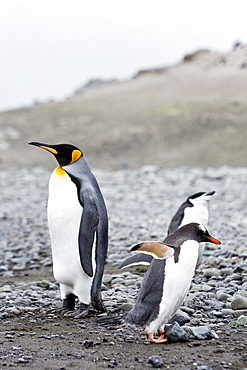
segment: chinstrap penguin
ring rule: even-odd
[[[105,203],[97,181],[92,173],[82,152],[79,148],[69,144],[60,144],[52,145],[35,142],[30,142],[29,144],[45,149],[54,155],[59,165],[53,172],[49,181],[49,193],[47,209],[48,222],[51,240],[54,278],[60,283],[61,298],[63,302],[60,312],[65,315],[80,318],[87,315],[91,303],[94,308],[100,311],[106,311],[101,296],[101,286],[108,245],[108,218]],[[75,299],[79,298],[79,308],[75,310]]]
[[[215,193],[215,190],[210,192],[199,192],[192,195],[187,198],[186,201],[182,203],[173,217],[168,227],[168,235],[175,231],[180,227],[192,222],[195,222],[200,224],[207,228],[208,224],[209,214],[208,208],[209,202]],[[205,243],[199,243],[199,252],[198,254],[197,267],[199,264],[205,248]]]
[[[136,302],[134,306],[122,319],[126,322],[145,328],[148,342],[161,343],[166,341],[164,334],[164,326],[174,315],[183,302],[188,292],[194,273],[198,256],[199,242],[208,242],[218,244],[221,242],[212,237],[203,225],[196,223],[191,223],[183,226],[165,238],[163,242],[151,241],[139,243],[131,248],[131,251],[136,251],[142,253],[149,254],[154,257],[147,272],[144,277],[143,282],[140,288]],[[102,318],[97,321],[103,325],[110,321],[110,317]],[[160,335],[157,339],[153,338],[156,334]]]
[[[195,222],[201,224],[205,227],[209,226],[208,225],[208,221],[209,215],[208,208],[209,202],[212,197],[215,193],[215,191],[209,192],[199,192],[192,195],[187,198],[180,206],[171,220],[169,225],[167,234],[169,235],[180,227],[192,222]],[[123,268],[138,265],[149,265],[152,261],[153,257],[150,255],[145,255],[142,253],[138,253],[138,254],[131,256],[124,261],[122,263],[118,268]],[[200,243],[198,257],[197,266],[199,265],[205,248],[205,243]]]

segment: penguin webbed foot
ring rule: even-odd
[[[88,316],[90,313],[94,315],[96,314],[96,311],[102,312],[106,312],[107,310],[101,298],[95,299],[92,303],[92,307],[90,310],[90,305],[80,302],[79,306],[75,310],[75,304],[76,296],[73,294],[69,294],[63,301],[62,307],[53,309],[51,310],[51,314],[58,315],[62,315],[66,317],[73,317],[71,318],[79,319]]]
[[[58,314],[63,315],[69,312],[73,312],[75,308],[75,302],[76,296],[73,294],[69,294],[63,301],[62,307],[51,310],[51,313],[54,314]]]
[[[51,310],[50,313],[56,315],[56,314],[59,315],[64,315],[69,312],[73,312],[75,310],[63,307],[59,307],[61,308],[56,308]]]
[[[108,315],[101,315],[103,316],[98,316],[96,319],[96,323],[101,326],[106,326],[104,327],[115,325],[122,325],[124,323],[124,319],[123,315],[116,315],[112,316]]]
[[[158,334],[159,336],[156,340],[154,337],[153,333],[147,333],[147,338],[145,339],[149,342],[158,344],[167,342],[167,340],[164,336],[164,333],[160,330],[158,330]]]
[[[64,316],[68,317],[72,317],[76,319],[84,318],[84,317],[88,316],[89,312],[89,310],[90,306],[86,304],[82,303],[80,303],[79,307],[75,310],[72,311],[70,310],[64,313]]]

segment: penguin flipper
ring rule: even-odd
[[[141,253],[139,253],[129,257],[121,263],[118,267],[118,269],[121,269],[127,267],[138,265],[150,265],[153,259],[153,256],[147,254]]]
[[[179,228],[180,225],[183,219],[184,215],[184,210],[187,206],[191,206],[189,202],[186,201],[180,206],[175,214],[172,219],[169,225],[167,235],[168,233],[168,235],[172,233]]]
[[[102,203],[101,207],[101,211],[103,211],[103,215],[101,212],[101,218],[99,222],[96,234],[96,257],[95,255],[96,263],[96,268],[94,277],[91,289],[91,302],[94,308],[101,312],[106,311],[106,308],[103,302],[101,295],[102,275],[103,277],[105,263],[107,255],[108,243],[108,218],[106,209]]]
[[[99,214],[98,209],[93,197],[89,191],[83,193],[83,210],[80,224],[79,235],[79,252],[81,264],[83,269],[88,276],[91,277],[93,276],[92,255],[93,244],[94,242],[96,230],[99,222]]]

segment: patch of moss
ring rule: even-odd
[[[135,78],[148,74],[161,74],[167,71],[167,68],[165,67],[162,67],[158,68],[144,69],[139,71],[132,77]]]
[[[184,56],[183,61],[185,62],[189,62],[195,60],[198,55],[202,53],[208,52],[210,51],[206,49],[203,49],[199,50],[193,53],[187,54]]]

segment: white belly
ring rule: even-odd
[[[183,221],[180,226],[180,227],[192,222],[196,222],[201,224],[205,227],[207,227],[208,221],[208,210],[207,206],[197,204],[192,207],[187,207],[184,211],[184,216]]]
[[[92,279],[86,275],[81,266],[79,253],[78,236],[81,218],[83,209],[78,200],[77,191],[75,184],[70,179],[68,175],[56,169],[51,176],[49,184],[49,194],[47,211],[48,215],[48,221],[51,240],[53,263],[53,271],[55,279],[61,284],[66,287],[61,287],[62,300],[65,295],[71,292],[78,296],[84,302],[89,300]]]
[[[207,228],[208,222],[208,213],[209,215],[208,209],[206,205],[195,204],[193,207],[187,207],[184,212],[184,217],[183,221],[179,227],[184,226],[184,225],[192,222],[196,222],[201,224],[205,227]],[[204,251],[205,245],[205,243],[199,243],[199,250],[197,264],[198,266],[199,264]]]
[[[166,260],[165,275],[162,299],[160,305],[160,310],[157,318],[152,322],[149,325],[146,329],[148,333],[156,333],[158,329],[163,330],[163,325],[171,319],[183,302],[188,292],[194,273],[198,255],[198,250],[199,246],[197,242],[189,240],[181,248],[178,263],[174,263],[174,259],[172,256]]]

